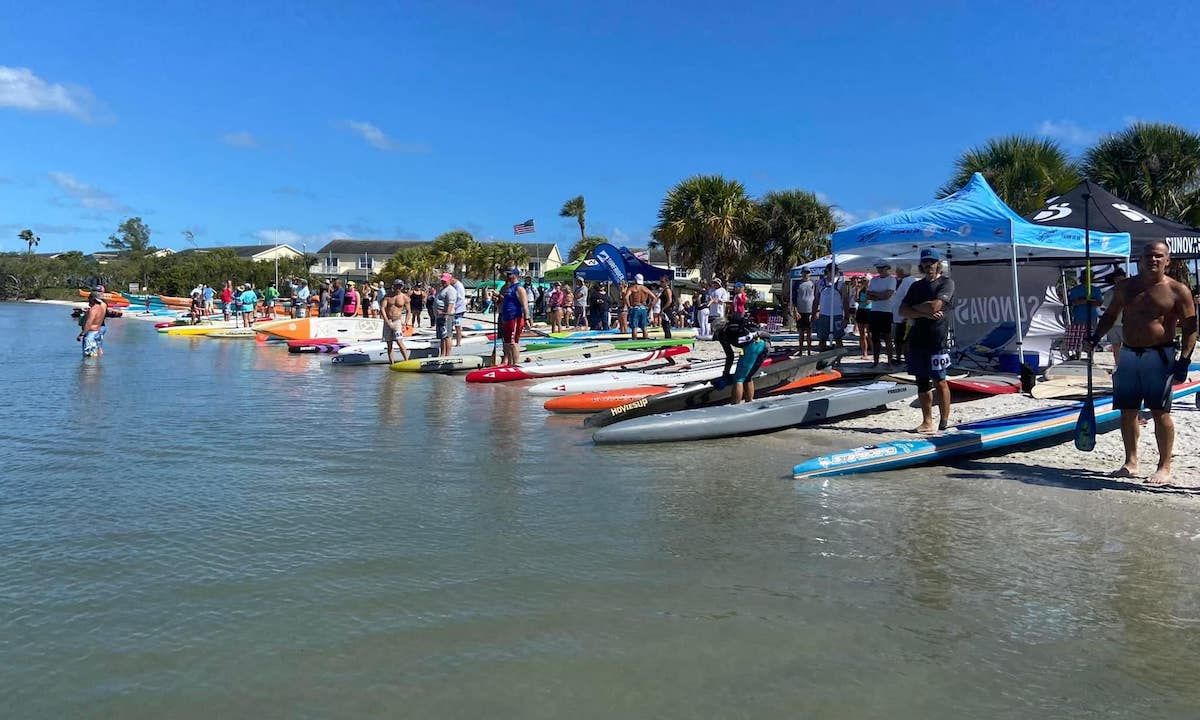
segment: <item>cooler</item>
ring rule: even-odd
[[[998,356],[999,362],[999,370],[1005,373],[1020,374],[1021,368],[1021,363],[1016,352],[1010,353],[1002,353]],[[1027,351],[1023,353],[1024,357],[1024,362],[1036,373],[1040,372],[1040,356],[1038,352],[1034,351]]]

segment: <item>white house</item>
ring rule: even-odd
[[[311,274],[364,281],[371,275],[379,272],[387,261],[398,251],[410,248],[431,247],[431,241],[371,240],[340,239],[329,242],[315,253],[317,261],[311,268]],[[556,243],[521,243],[528,255],[526,262],[521,267],[522,271],[539,278],[547,271],[562,265],[562,258]]]
[[[254,261],[266,261],[298,259],[303,258],[303,253],[287,244],[261,244],[257,245],[246,245],[222,246],[203,248],[190,248],[177,252],[181,255],[192,253],[208,253],[223,250],[233,251],[238,258]]]

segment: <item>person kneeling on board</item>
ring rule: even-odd
[[[751,402],[754,398],[755,388],[753,379],[761,367],[770,349],[769,334],[764,331],[754,322],[744,315],[734,314],[729,320],[714,327],[714,339],[720,342],[726,357],[723,375],[712,382],[718,389],[726,387],[732,380],[733,386],[731,403]],[[738,361],[735,373],[731,379],[730,372],[735,358],[733,346],[742,348],[742,356]]]

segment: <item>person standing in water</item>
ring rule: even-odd
[[[404,360],[409,360],[409,354],[403,340],[405,329],[410,320],[410,297],[405,291],[403,280],[395,279],[392,284],[390,292],[385,296],[380,309],[383,321],[382,339],[385,341],[389,364],[394,364],[393,343],[397,344]]]
[[[1190,290],[1183,284],[1165,275],[1171,258],[1169,248],[1164,241],[1147,242],[1140,257],[1139,275],[1118,282],[1111,302],[1088,341],[1091,347],[1095,347],[1121,316],[1123,341],[1117,366],[1113,376],[1113,406],[1121,411],[1121,431],[1126,461],[1110,475],[1125,478],[1134,477],[1139,463],[1137,448],[1139,436],[1138,412],[1144,404],[1153,417],[1159,456],[1158,468],[1145,482],[1156,486],[1171,483],[1174,425],[1171,413],[1172,384],[1185,382],[1197,338],[1196,308]],[[1182,331],[1181,352],[1176,358],[1175,337],[1177,328]]]
[[[505,284],[500,291],[500,307],[499,311],[503,346],[503,364],[514,365],[519,363],[519,345],[522,333],[527,323],[532,325],[532,313],[528,294],[525,288],[519,284],[520,271],[514,267],[507,271]]]
[[[82,342],[82,354],[85,358],[98,356],[103,354],[102,341],[103,329],[107,311],[107,304],[103,301],[101,293],[93,291],[89,296],[88,301],[89,306],[82,317],[80,331],[76,339]]]

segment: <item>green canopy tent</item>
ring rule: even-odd
[[[543,280],[548,282],[559,281],[568,281],[572,280],[577,269],[581,265],[582,260],[562,265],[552,270],[547,271],[543,276]]]

